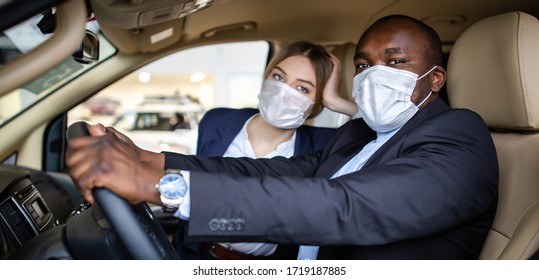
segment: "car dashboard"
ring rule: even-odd
[[[31,239],[46,231],[54,226],[56,221],[52,212],[42,196],[30,179],[30,172],[26,170],[13,168],[2,167],[0,179],[0,224],[2,229],[0,233],[0,247],[1,249],[0,258],[5,259]]]
[[[81,207],[86,205],[75,201],[81,201],[72,182],[66,174],[53,174],[18,166],[0,165],[0,259],[5,260],[9,259],[22,260],[80,259],[126,259],[130,257],[122,243],[118,241],[118,237],[97,205],[90,207]]]

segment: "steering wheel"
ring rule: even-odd
[[[146,260],[156,260],[179,259],[178,255],[168,239],[164,231],[152,212],[149,206],[145,203],[134,205],[129,204],[127,201],[106,188],[93,188],[93,194],[96,202],[102,210],[105,216],[130,255],[135,259]],[[89,135],[87,122],[80,121],[75,123],[68,127],[67,134],[68,141],[77,137]]]

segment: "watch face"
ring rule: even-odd
[[[159,191],[162,195],[168,199],[177,199],[182,197],[186,193],[187,187],[185,182],[182,176],[177,174],[167,174],[161,178],[159,185]]]

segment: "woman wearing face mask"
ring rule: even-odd
[[[200,122],[197,149],[197,155],[208,157],[217,156],[263,158],[300,156],[323,148],[333,129],[302,125],[305,120],[317,116],[326,104],[331,110],[353,116],[358,110],[354,102],[339,97],[338,92],[340,80],[340,63],[338,59],[327,52],[322,46],[303,41],[289,45],[273,58],[266,69],[265,78],[259,96],[259,110],[249,108],[241,109],[218,108],[208,111]],[[277,248],[276,244],[256,243],[215,243],[211,244],[185,243],[183,237],[186,225],[182,222],[174,237],[173,243],[182,259],[249,259],[270,258]]]

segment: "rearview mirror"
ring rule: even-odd
[[[74,59],[76,61],[83,64],[91,64],[99,59],[99,37],[93,32],[87,29],[83,41],[79,46],[72,56]]]

